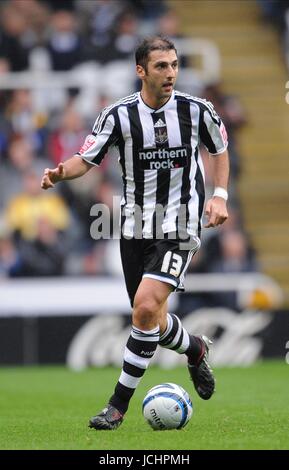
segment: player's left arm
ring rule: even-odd
[[[229,175],[229,158],[227,150],[221,153],[210,158],[212,160],[214,184],[215,190],[212,197],[208,200],[205,209],[205,213],[208,218],[208,222],[205,226],[206,228],[213,227],[220,225],[224,223],[228,217],[227,204],[227,191]]]

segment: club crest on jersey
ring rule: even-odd
[[[154,124],[155,140],[156,144],[163,144],[167,142],[168,141],[168,137],[166,125],[161,118]]]

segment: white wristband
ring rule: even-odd
[[[228,193],[224,188],[220,187],[216,187],[214,190],[213,197],[215,196],[220,197],[224,199],[226,202],[228,199]]]

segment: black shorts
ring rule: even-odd
[[[200,240],[196,237],[190,247],[190,249],[181,249],[179,240],[173,239],[131,239],[121,238],[120,243],[120,248],[123,270],[127,289],[131,304],[133,305],[135,295],[142,278],[152,278],[170,284],[173,290],[184,291],[184,276],[192,257],[198,250],[200,246]]]

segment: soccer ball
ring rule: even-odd
[[[151,427],[156,430],[182,429],[187,424],[191,417],[193,412],[193,408],[192,403],[188,394],[182,387],[173,383],[165,383],[152,387],[146,395],[143,401],[142,408],[144,417]]]

